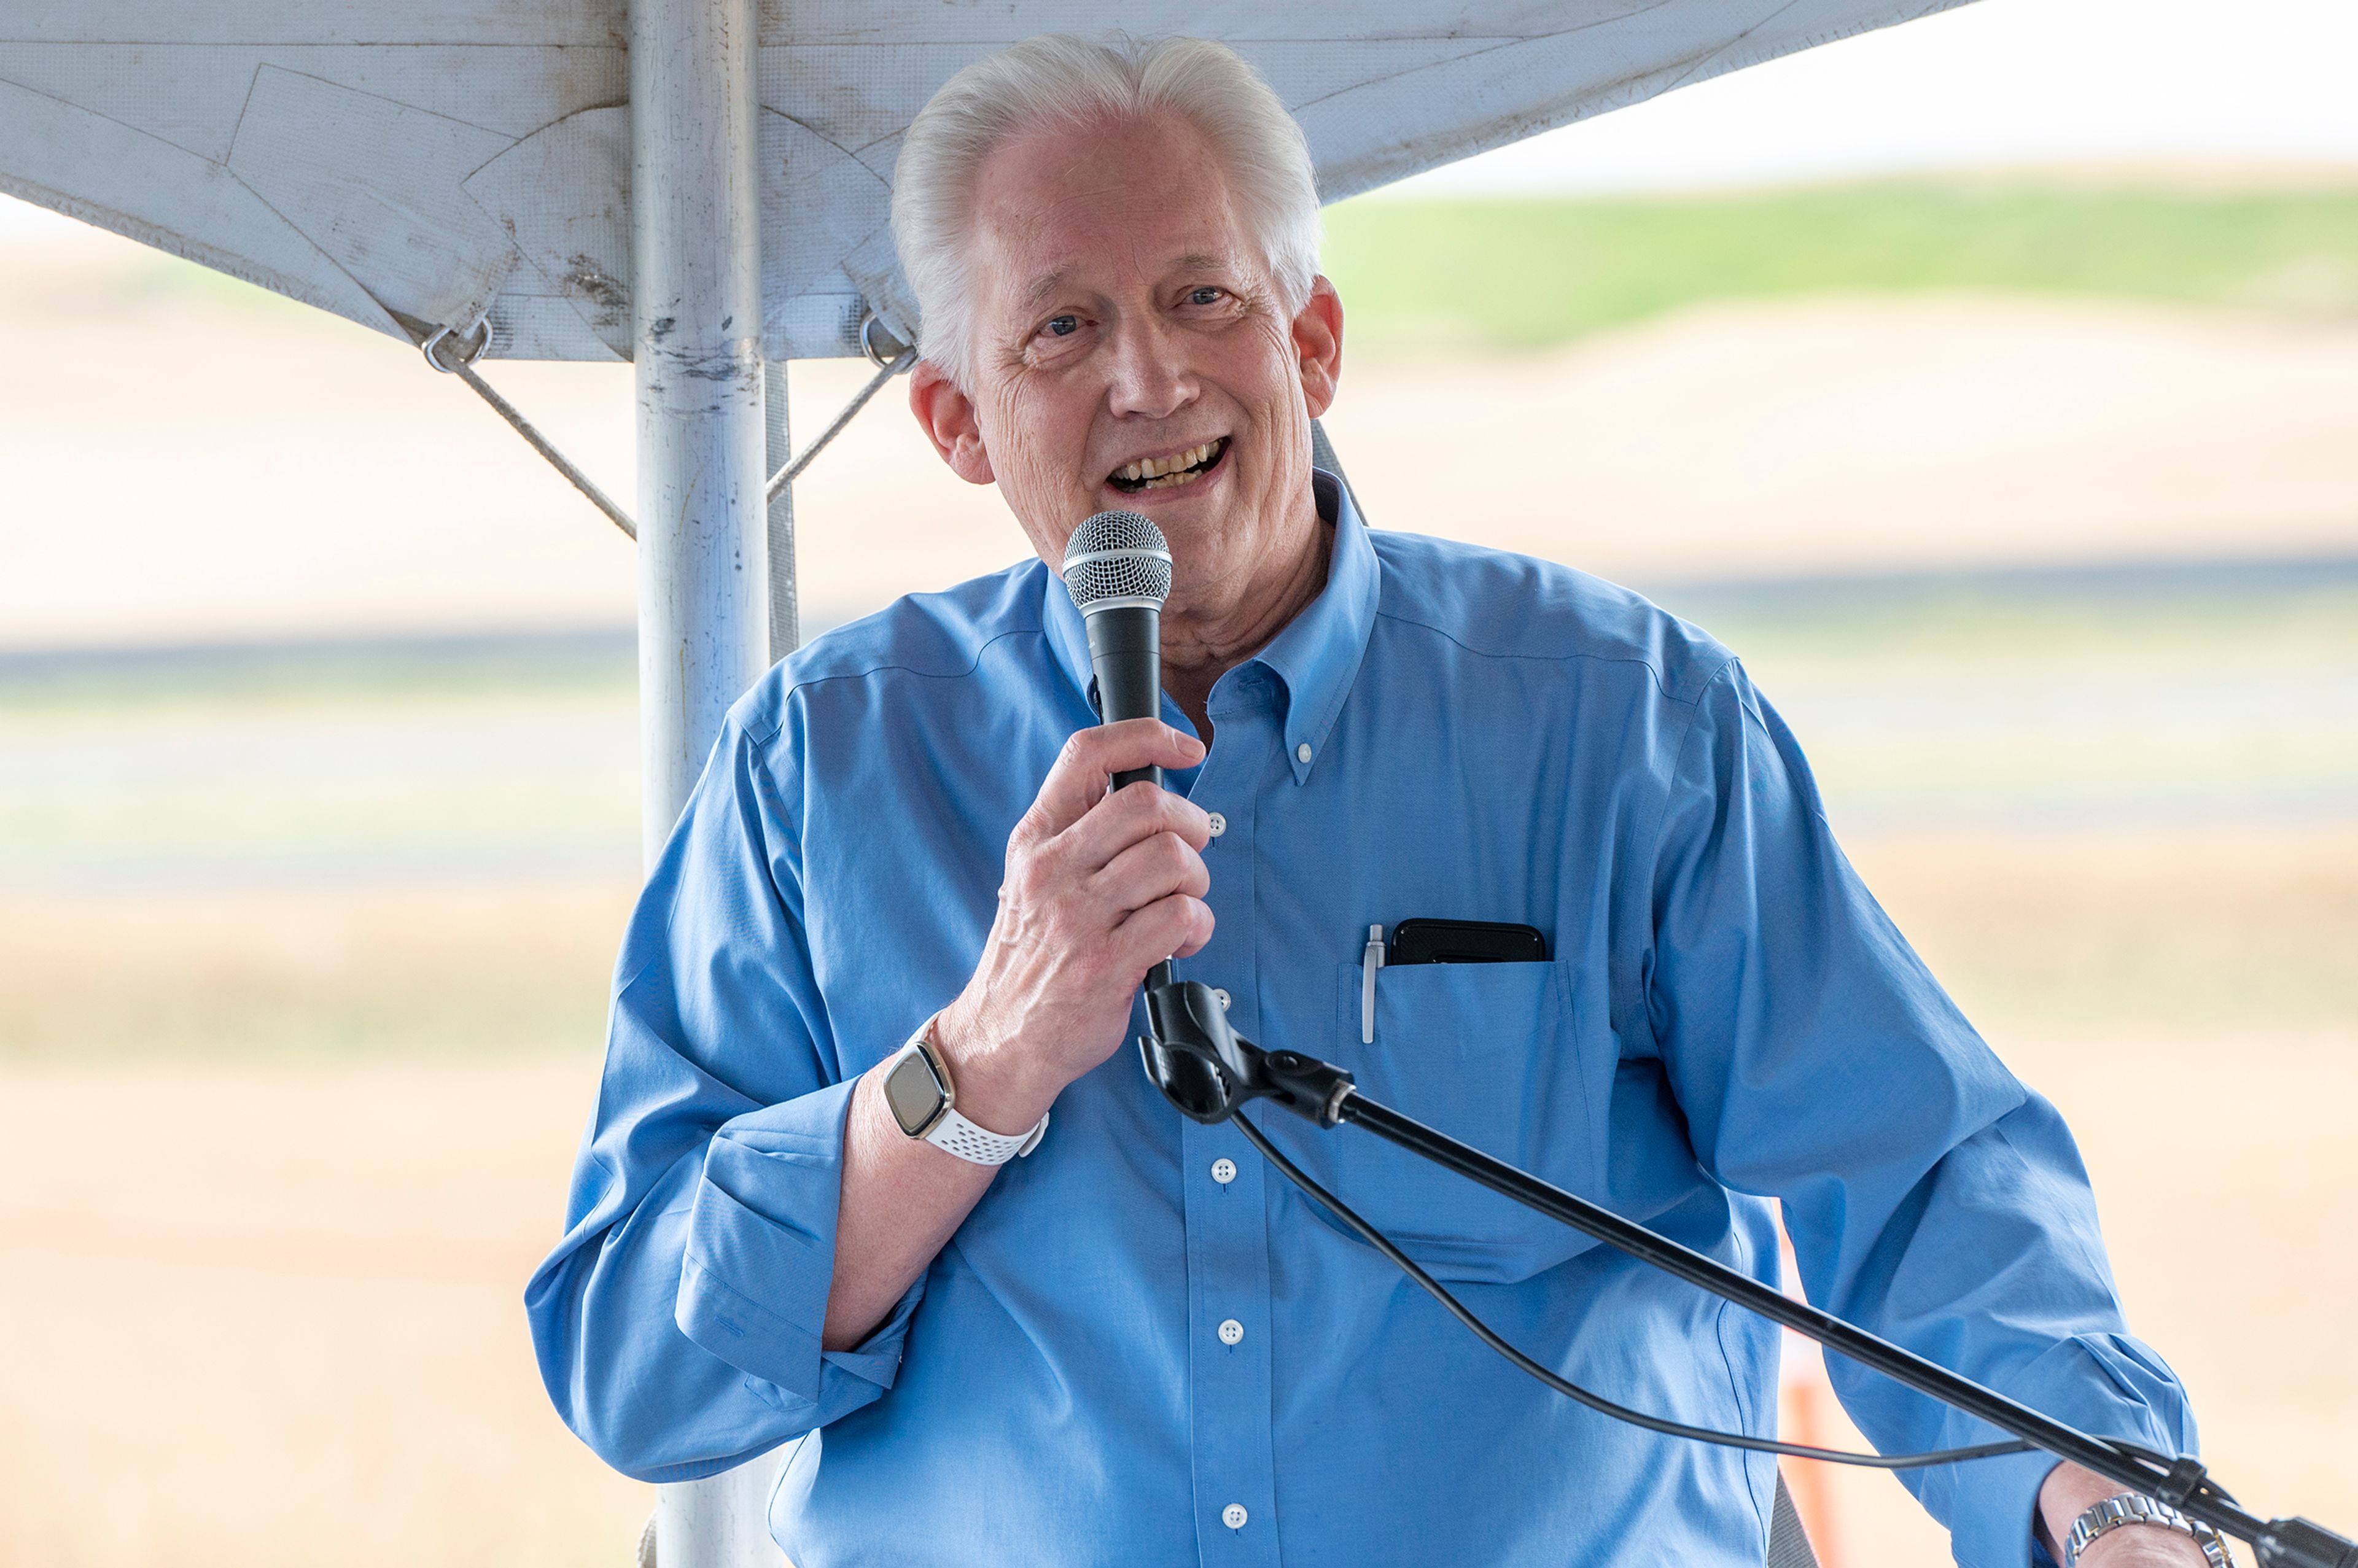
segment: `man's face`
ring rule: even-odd
[[[923,367],[912,400],[954,469],[977,482],[996,481],[1040,556],[1057,563],[1072,529],[1094,512],[1126,508],[1152,517],[1172,542],[1175,585],[1166,614],[1224,616],[1299,555],[1311,521],[1308,420],[1330,402],[1339,347],[1340,312],[1326,284],[1297,319],[1285,313],[1260,249],[1235,210],[1217,153],[1184,121],[1160,120],[1022,135],[998,148],[979,170],[969,267],[974,281],[970,385],[957,390]]]

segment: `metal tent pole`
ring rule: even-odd
[[[640,480],[637,512],[643,845],[650,864],[661,851],[732,702],[767,668],[770,643],[758,211],[755,0],[629,0],[629,62],[632,127],[633,306]],[[777,1464],[771,1459],[709,1479],[659,1487],[654,1533],[661,1568],[773,1568],[783,1560],[764,1530],[763,1498]]]
[[[630,80],[633,106],[633,323],[639,442],[639,637],[643,752],[643,838],[650,860],[666,838],[731,702],[768,666],[763,394],[761,319],[753,0],[631,0]]]

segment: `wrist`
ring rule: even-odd
[[[2119,1485],[2067,1461],[2056,1465],[2046,1476],[2039,1493],[2035,1514],[2040,1541],[2060,1564],[2063,1557],[2066,1541],[2078,1517],[2088,1508],[2124,1490]]]
[[[932,1023],[931,1041],[949,1072],[958,1113],[989,1130],[1011,1137],[1038,1124],[1065,1085],[1041,1071],[1038,1054],[1025,1051],[1018,1044],[986,1028],[961,1000],[937,1014]]]

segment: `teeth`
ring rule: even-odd
[[[1207,460],[1220,444],[1216,439],[1167,459],[1148,459],[1133,461],[1117,470],[1112,477],[1127,483],[1152,482],[1193,468]]]

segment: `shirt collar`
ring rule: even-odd
[[[1320,515],[1331,521],[1334,528],[1326,581],[1319,595],[1252,658],[1224,677],[1213,696],[1217,706],[1237,677],[1259,665],[1276,676],[1283,703],[1286,756],[1297,783],[1306,782],[1324,748],[1362,662],[1373,622],[1379,592],[1379,568],[1371,542],[1346,486],[1333,473],[1313,470],[1314,494]],[[1043,614],[1048,639],[1059,665],[1085,697],[1092,678],[1083,619],[1054,573],[1044,573]]]

